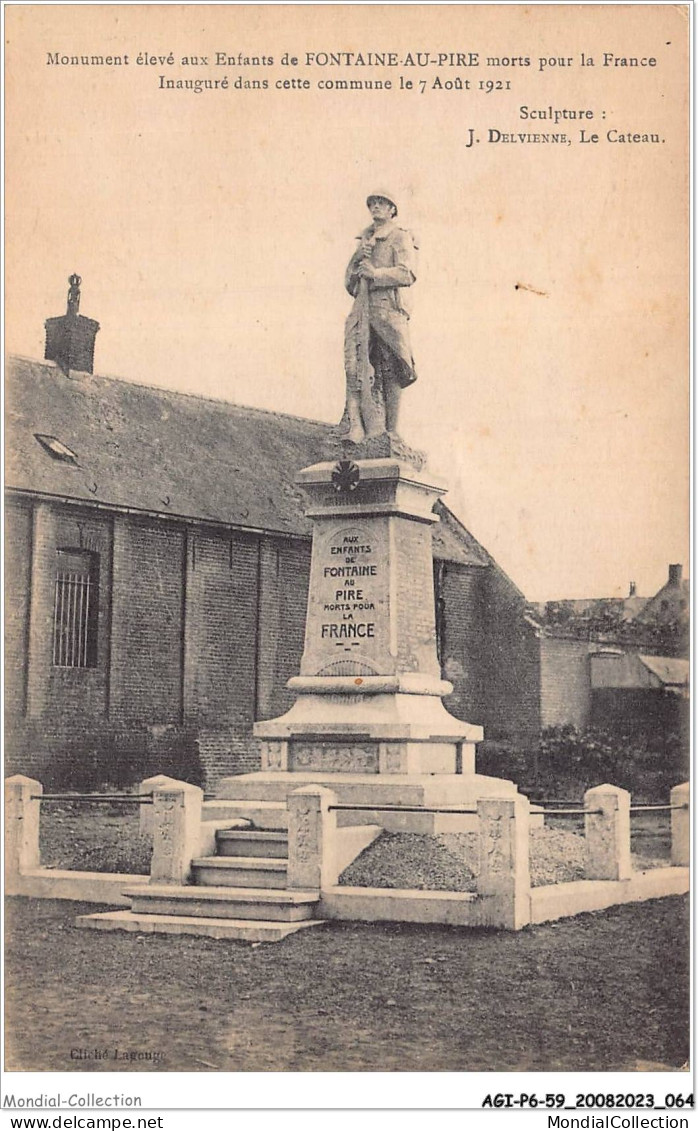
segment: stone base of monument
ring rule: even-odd
[[[473,774],[475,767],[475,746],[482,738],[482,728],[465,723],[448,714],[437,695],[411,694],[378,690],[382,686],[398,685],[396,680],[363,677],[362,686],[376,682],[376,693],[342,692],[330,685],[326,694],[303,694],[285,716],[255,725],[255,734],[261,741],[262,770],[283,771],[356,772],[366,774]],[[356,681],[339,679],[320,681],[332,685]],[[289,681],[291,686],[312,682],[299,679]]]
[[[396,433],[384,433],[378,436],[367,437],[358,442],[349,441],[347,434],[348,426],[347,421],[347,430],[343,430],[341,422],[337,428],[331,430],[323,445],[325,458],[329,460],[350,460],[354,462],[381,459],[396,459],[418,471],[423,471],[427,462],[425,453],[412,448]]]
[[[284,716],[255,724],[254,733],[261,746],[261,773],[223,780],[218,789],[218,801],[285,804],[289,793],[307,783],[325,784],[335,792],[340,806],[357,806],[339,812],[340,825],[376,824],[389,831],[469,831],[475,828],[477,799],[517,795],[514,783],[475,774],[475,745],[484,738],[482,728],[450,715],[441,700],[454,689],[443,679],[437,655],[431,527],[439,519],[432,507],[445,490],[398,437],[388,434],[341,451],[339,463],[321,462],[298,473],[297,480],[311,500],[306,512],[314,529],[305,641],[299,675],[288,681],[298,700]]]
[[[285,772],[263,771],[224,779],[219,783],[216,800],[207,804],[215,807],[217,819],[241,813],[254,816],[267,827],[284,828],[287,821],[287,798],[297,789],[312,784],[326,786],[337,795],[338,805],[345,806],[337,814],[339,826],[374,825],[390,832],[410,832],[426,834],[477,831],[476,806],[478,798],[516,797],[518,789],[512,781],[475,774],[383,774],[334,772],[318,770]],[[534,826],[543,823],[541,817],[534,820]]]
[[[438,695],[398,692],[399,679],[386,677],[362,677],[362,693],[357,693],[353,678],[298,679],[289,681],[292,688],[305,691],[285,716],[255,725],[256,736],[261,739],[261,772],[222,781],[217,796],[237,799],[252,798],[285,802],[289,792],[311,781],[334,789],[341,804],[420,808],[449,807],[473,809],[472,813],[450,814],[382,811],[364,808],[340,813],[340,824],[378,824],[388,831],[468,831],[475,828],[474,810],[478,796],[499,796],[517,792],[512,782],[475,775],[475,744],[482,739],[482,728],[465,723],[447,713]],[[324,694],[308,694],[306,688],[325,682]]]

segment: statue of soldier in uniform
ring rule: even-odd
[[[392,194],[382,190],[368,195],[367,204],[373,223],[358,236],[359,244],[348,265],[344,284],[355,301],[346,322],[345,340],[346,405],[342,423],[345,438],[354,443],[386,433],[396,434],[401,390],[417,379],[409,341],[408,327],[407,290],[416,280],[416,247],[412,234],[395,223],[398,207]]]

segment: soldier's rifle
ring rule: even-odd
[[[367,433],[373,435],[376,413],[376,407],[373,395],[374,375],[374,370],[369,358],[370,346],[369,283],[368,279],[361,277],[359,283],[357,311],[358,317],[358,341],[359,345],[357,371],[357,380],[362,419]]]

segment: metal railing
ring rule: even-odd
[[[663,811],[668,811],[685,809],[689,808],[688,804],[675,805],[667,804],[665,805],[644,805],[630,806],[630,812]]]
[[[37,795],[31,795],[29,799],[33,801],[63,802],[97,804],[101,803],[146,804],[153,804],[154,795],[150,793],[145,794],[103,793],[44,793]],[[220,799],[213,795],[204,795],[204,800],[220,800],[223,804],[225,799]]]
[[[531,795],[529,798],[531,805],[567,805],[580,806],[580,799],[552,798],[540,798]]]
[[[397,806],[374,804],[353,805],[349,804],[328,805],[328,811],[390,812],[401,813],[425,813],[459,815],[469,814],[474,816],[479,811],[475,808],[416,806]],[[602,813],[601,809],[582,809],[573,810],[565,809],[546,810],[532,816],[545,816],[549,815],[568,816],[573,816]]]
[[[373,804],[358,805],[342,804],[328,806],[328,811],[388,812],[409,813],[464,814],[476,814],[477,810],[473,808],[434,807],[416,806],[397,806]]]
[[[604,810],[598,809],[576,808],[578,809],[550,809],[542,810],[533,816],[559,816],[563,817],[574,816],[584,816],[594,814],[600,814]]]
[[[145,804],[153,804],[153,794],[134,795],[130,794],[86,794],[74,793],[58,794],[45,793],[30,796],[30,800],[58,802],[116,803]]]
[[[647,805],[632,805],[628,808],[630,813],[643,812],[668,812],[674,810],[689,809],[689,804],[674,805],[670,804],[649,804]],[[582,808],[574,809],[543,809],[538,815],[546,816],[551,815],[559,816],[574,815],[583,815],[589,813],[598,813],[603,810],[590,810]],[[531,799],[531,805],[543,806],[548,805],[574,805],[579,806],[579,802],[563,799]]]
[[[133,804],[140,805],[153,803],[153,794],[95,793],[44,793],[37,795],[31,795],[29,800],[47,802],[63,802],[97,804],[102,803]],[[422,813],[460,815],[477,815],[477,808],[450,807],[382,805],[378,804],[337,804],[328,806],[328,811],[413,813]],[[582,816],[603,813],[602,809],[591,809],[579,808],[564,808],[544,809],[531,815],[564,817],[571,816]],[[630,806],[630,813],[645,812],[666,812],[689,809],[688,804],[674,805],[644,805]],[[551,804],[569,804],[578,806],[579,802],[555,801],[533,801],[535,805]],[[223,804],[225,799],[220,799],[214,796],[205,795],[205,800],[220,800]]]

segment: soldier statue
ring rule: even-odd
[[[373,222],[358,237],[359,242],[346,270],[345,287],[354,298],[354,305],[346,321],[345,340],[346,403],[342,424],[345,438],[354,443],[386,433],[396,435],[401,390],[417,379],[410,346],[408,330],[407,290],[416,280],[416,246],[412,234],[395,223],[398,208],[393,194],[382,190],[368,195],[367,204]]]

